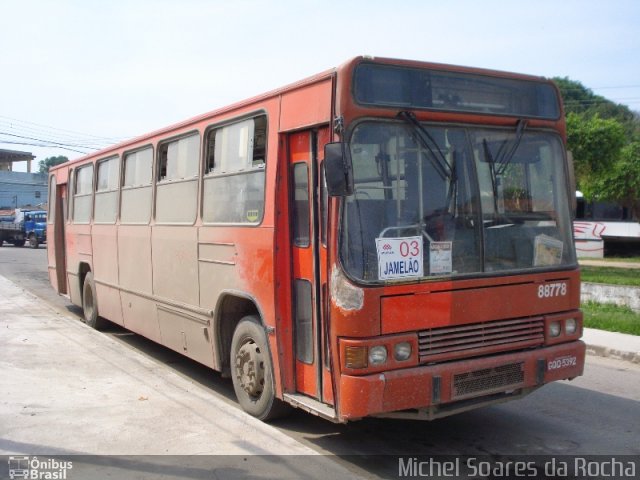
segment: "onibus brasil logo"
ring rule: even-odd
[[[9,476],[11,480],[18,479],[51,480],[63,480],[67,479],[67,471],[73,468],[72,462],[53,459],[38,459],[38,457],[20,456],[10,456],[8,460],[9,468]]]

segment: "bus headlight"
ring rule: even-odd
[[[549,324],[549,333],[551,337],[557,337],[560,335],[561,329],[560,322],[558,321],[554,321]]]
[[[400,361],[405,361],[410,358],[412,349],[411,348],[411,344],[408,342],[400,342],[394,346],[394,356],[395,360]]]
[[[385,346],[374,346],[369,349],[369,353],[368,358],[370,365],[380,365],[386,362],[387,358],[387,350]]]
[[[576,319],[572,318],[568,318],[570,319],[565,320],[565,332],[569,335],[571,335],[575,333],[577,329],[577,323]]]

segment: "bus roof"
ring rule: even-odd
[[[495,77],[553,83],[544,77],[503,71],[455,65],[411,60],[361,55],[350,59],[339,66],[324,71],[298,81],[258,95],[199,115],[154,131],[132,138],[98,151],[58,165],[50,167],[50,172],[95,158],[108,156],[128,147],[144,143],[155,137],[194,125],[207,119],[222,115],[280,95],[286,92],[302,88],[327,79],[341,71],[352,71],[360,63],[367,62],[400,66],[417,67],[445,71],[470,73]]]

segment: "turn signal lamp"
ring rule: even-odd
[[[363,346],[346,346],[345,350],[346,366],[347,368],[356,369],[366,368],[368,366],[367,359],[367,348]]]

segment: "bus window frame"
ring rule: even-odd
[[[155,145],[152,143],[148,143],[130,150],[123,151],[121,157],[121,171],[119,187],[120,193],[118,221],[120,225],[149,225],[153,217],[155,197],[155,181],[154,177],[155,167]],[[122,222],[123,200],[123,192],[142,188],[151,188],[151,193],[150,206],[148,218],[146,222]],[[151,174],[149,184],[124,186],[125,179],[126,163],[127,155],[136,154],[148,149],[151,149]]]
[[[198,220],[198,206],[200,194],[200,188],[199,181],[202,176],[202,153],[203,137],[199,128],[192,129],[157,141],[155,147],[154,158],[152,166],[152,184],[153,188],[152,199],[152,211],[151,218],[156,225],[167,225],[194,226]],[[161,156],[163,146],[194,136],[198,136],[198,148],[196,149],[198,156],[197,163],[198,171],[195,176],[187,178],[170,179],[160,180]],[[158,220],[157,210],[158,196],[158,187],[170,185],[185,184],[191,182],[196,182],[195,204],[193,212],[193,220],[189,221],[162,221]]]
[[[95,183],[93,203],[93,214],[92,219],[94,224],[105,225],[113,225],[117,223],[119,219],[120,211],[121,186],[122,164],[119,154],[109,156],[100,159],[95,162]],[[99,194],[106,194],[113,193],[117,193],[115,212],[113,220],[107,221],[98,221],[95,219],[97,210],[96,205]],[[118,176],[115,189],[99,190],[99,173],[101,165],[107,162],[115,160],[118,170]]]
[[[202,173],[200,179],[200,203],[199,214],[203,226],[227,226],[250,227],[259,227],[264,222],[265,214],[265,207],[267,203],[267,172],[269,145],[269,129],[270,125],[268,111],[263,108],[234,117],[210,124],[204,129],[203,134],[201,169]],[[235,176],[240,175],[252,174],[259,171],[264,171],[264,180],[262,192],[263,207],[260,218],[255,222],[217,222],[206,221],[204,216],[205,198],[205,181],[209,179]],[[265,145],[264,162],[260,168],[221,173],[207,173],[209,141],[209,136],[213,131],[233,125],[248,120],[254,119],[261,116],[265,116]]]
[[[90,225],[93,223],[94,211],[93,212],[94,207],[96,170],[94,161],[90,161],[88,162],[77,166],[73,169],[72,182],[71,184],[72,190],[71,198],[72,197],[71,213],[69,219],[72,224],[81,225]],[[92,168],[91,181],[91,189],[90,193],[82,194],[77,194],[77,188],[78,172],[84,168]],[[89,213],[88,219],[85,221],[77,221],[75,217],[76,209],[76,201],[78,197],[90,197],[91,197]]]

